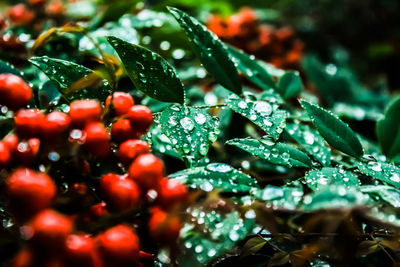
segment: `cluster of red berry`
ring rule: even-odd
[[[270,25],[261,23],[255,11],[249,8],[242,8],[238,13],[226,18],[216,15],[211,15],[208,21],[208,28],[220,37],[224,41],[242,49],[247,52],[280,68],[298,68],[304,46],[302,42],[295,38],[293,30],[289,27],[284,27],[277,29]]]
[[[77,145],[86,154],[99,160],[106,160],[111,157],[117,157],[122,170],[127,169],[127,174],[108,173],[98,179],[94,189],[99,192],[98,200],[90,205],[84,217],[87,223],[117,214],[149,214],[142,219],[147,221],[146,232],[159,246],[173,246],[178,238],[181,227],[181,221],[178,212],[189,196],[186,187],[182,184],[164,177],[164,166],[161,160],[150,153],[149,145],[138,138],[147,132],[152,122],[152,113],[147,107],[135,104],[131,95],[123,92],[116,92],[107,98],[104,110],[96,100],[76,100],[69,104],[69,114],[59,111],[53,111],[47,114],[37,109],[24,109],[32,97],[32,90],[20,77],[10,74],[1,74],[0,79],[0,104],[15,112],[15,126],[14,133],[7,135],[0,143],[0,161],[1,175],[6,177],[5,182],[8,210],[12,213],[23,240],[26,240],[24,249],[14,258],[13,266],[133,266],[153,256],[140,250],[140,240],[133,225],[118,221],[95,233],[85,233],[76,228],[75,220],[78,216],[74,214],[64,215],[54,209],[54,204],[60,190],[57,184],[58,177],[51,177],[43,169],[33,170],[41,153],[47,150],[41,146],[55,148]],[[109,133],[102,121],[107,114],[111,114],[114,122]],[[89,186],[84,183],[73,184],[73,189],[86,195]],[[110,147],[118,147],[117,151],[113,151]]]

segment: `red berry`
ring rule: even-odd
[[[9,149],[7,145],[2,141],[0,141],[0,169],[7,166],[11,159],[11,154]]]
[[[150,234],[154,240],[156,240],[162,244],[171,244],[175,242],[178,238],[181,227],[181,225],[179,217],[173,214],[170,214],[156,207],[152,209],[152,215],[149,221],[149,230]]]
[[[15,267],[28,267],[35,266],[33,253],[30,249],[24,248],[22,250],[18,252],[18,253],[13,259],[10,266]]]
[[[121,144],[118,153],[119,158],[121,162],[125,165],[129,165],[135,158],[141,154],[144,154],[149,153],[150,148],[149,147],[148,143],[138,139],[132,139],[126,141]]]
[[[135,105],[130,108],[126,116],[129,120],[133,129],[137,132],[137,133],[142,134],[146,133],[150,127],[153,121],[152,113],[148,107],[140,105]]]
[[[101,113],[101,107],[99,103],[97,101],[93,100],[76,100],[71,103],[69,113],[71,120],[72,125],[73,125],[79,128],[83,128],[87,123],[95,121],[100,121]]]
[[[138,156],[133,162],[129,168],[129,177],[139,184],[142,188],[146,189],[157,188],[161,179],[162,179],[164,172],[164,167],[162,161],[153,155],[149,153],[147,154],[143,154]]]
[[[66,240],[66,260],[68,266],[97,267],[102,265],[98,254],[95,248],[94,242],[92,238],[86,235],[69,235]]]
[[[118,225],[109,229],[103,233],[98,237],[97,243],[102,256],[105,262],[105,266],[129,266],[134,264],[138,262],[139,248],[139,239],[133,229],[123,225]]]
[[[6,181],[10,204],[17,216],[27,218],[44,209],[50,206],[56,194],[56,187],[52,179],[47,174],[35,172],[33,170],[22,168],[23,169],[18,169],[8,177],[7,181]]]
[[[29,85],[25,83],[23,79],[18,76],[11,74],[0,74],[0,104],[5,105],[12,110],[16,110],[24,106],[26,106],[32,97],[32,90]]]
[[[22,109],[17,112],[17,113],[15,117],[15,123],[16,131],[19,136],[28,137],[39,137],[42,131],[42,126],[45,120],[45,116],[40,110],[36,109]]]
[[[31,240],[35,245],[35,249],[45,249],[58,252],[65,249],[65,243],[67,236],[71,233],[73,229],[73,225],[71,220],[63,215],[53,210],[48,209],[42,211],[33,218],[29,225],[31,233],[33,233]]]
[[[129,93],[121,92],[116,92],[113,94],[113,98],[112,102],[115,113],[116,116],[120,116],[125,115],[134,104],[134,101],[132,97]],[[106,106],[110,106],[112,96],[111,95],[107,97],[106,102]]]
[[[108,155],[110,151],[110,144],[109,140],[110,138],[108,133],[103,124],[99,122],[95,122],[88,124],[85,128],[86,136],[85,145],[89,152],[94,155],[98,157],[104,157]]]
[[[31,138],[27,141],[23,141],[19,143],[18,144],[16,149],[14,153],[16,160],[19,164],[30,165],[35,158],[39,150],[40,146],[40,140],[37,138]]]
[[[111,131],[111,135],[113,140],[119,143],[129,139],[138,138],[138,135],[134,130],[131,125],[129,120],[125,119],[120,119],[115,122],[112,127]]]
[[[42,127],[42,132],[44,137],[51,140],[51,139],[59,137],[62,133],[66,131],[70,125],[71,121],[71,120],[68,115],[62,112],[56,111],[53,112],[48,114],[43,122]]]
[[[127,179],[126,177],[114,174],[106,174],[100,182],[101,189],[105,199],[108,205],[117,211],[122,211],[136,207],[139,203],[141,194],[139,188],[136,183],[131,180]]]
[[[18,144],[18,137],[14,134],[8,134],[3,140],[4,144],[7,146],[10,151],[10,152],[14,152],[17,148]]]
[[[165,208],[171,207],[173,205],[179,203],[184,203],[187,199],[188,192],[187,191],[186,187],[181,183],[175,180],[167,179],[169,178],[165,178],[161,180],[160,185],[158,191],[158,198],[159,204]]]
[[[99,218],[104,216],[108,214],[109,213],[107,207],[107,206],[105,202],[101,202],[94,205],[90,208],[90,216],[94,218]]]
[[[25,24],[29,24],[34,18],[34,14],[33,12],[28,10],[24,4],[19,4],[14,6],[9,10],[8,10],[7,14],[10,19],[13,23],[18,25]]]

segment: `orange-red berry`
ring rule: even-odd
[[[29,224],[29,231],[32,235],[31,239],[35,246],[35,249],[45,249],[53,252],[59,252],[65,250],[65,242],[68,235],[72,232],[73,228],[73,224],[71,220],[63,215],[53,210],[48,209],[44,210],[37,214]]]
[[[150,127],[153,121],[153,119],[151,111],[148,107],[140,105],[135,105],[130,108],[126,116],[126,117],[130,122],[132,127],[137,133],[142,134],[146,133]]]
[[[123,225],[118,225],[109,229],[100,235],[98,236],[97,243],[99,249],[103,259],[104,259],[105,266],[130,266],[138,263],[139,249],[139,239],[134,230],[127,226]]]
[[[157,197],[159,205],[160,205],[165,208],[171,207],[175,204],[180,203],[184,203],[187,199],[188,193],[186,188],[183,184],[178,181],[169,179],[167,178],[163,178],[160,183],[160,185],[158,191],[158,197]]]
[[[29,86],[23,79],[18,76],[11,74],[0,74],[0,104],[5,105],[12,110],[16,110],[22,107],[26,106],[32,97],[32,90]]]
[[[66,242],[66,249],[65,254],[66,258],[67,266],[96,267],[101,266],[102,263],[96,250],[95,245],[93,240],[90,236],[86,235],[78,235],[72,234],[67,237]]]
[[[133,139],[138,138],[138,135],[134,130],[131,125],[129,120],[125,119],[118,119],[113,125],[111,130],[111,134],[112,138],[114,141],[119,143],[129,139]]]
[[[33,20],[35,15],[34,14],[32,11],[28,10],[24,4],[19,4],[12,7],[12,8],[8,10],[7,14],[11,21],[15,24],[20,25],[24,24],[28,24]]]
[[[168,213],[157,207],[152,209],[152,215],[149,221],[149,231],[152,238],[162,244],[170,244],[176,242],[180,232],[181,227],[181,223],[179,217],[174,214]]]
[[[40,110],[36,109],[22,109],[17,112],[17,113],[15,117],[15,125],[16,131],[19,136],[28,137],[39,137],[42,131],[42,126],[45,119],[45,116]]]
[[[118,156],[120,160],[124,165],[128,165],[133,162],[133,161],[138,155],[149,153],[150,148],[148,144],[148,143],[138,139],[132,139],[124,142],[120,145],[118,153]]]
[[[11,153],[9,149],[6,144],[2,141],[0,141],[0,169],[7,166],[11,159]]]
[[[127,114],[130,108],[134,105],[134,101],[132,97],[129,93],[121,92],[114,92],[112,102],[116,117],[117,116],[121,116]],[[112,97],[111,95],[107,97],[106,102],[106,106],[110,106]]]
[[[47,174],[36,172],[32,170],[24,168],[18,169],[7,178],[6,182],[10,205],[18,217],[28,218],[41,210],[48,208],[51,205],[56,194],[56,187],[52,179]]]
[[[132,180],[126,178],[126,177],[114,174],[106,174],[100,182],[101,189],[107,204],[113,209],[117,211],[122,211],[136,207],[139,203],[141,194],[140,189]]]
[[[135,181],[139,185],[144,189],[148,189],[157,188],[161,179],[163,178],[164,172],[164,167],[162,161],[153,155],[149,153],[143,154],[138,156],[133,162],[129,168],[129,177]]]
[[[100,121],[101,113],[101,107],[99,103],[97,101],[93,100],[76,100],[71,103],[69,113],[71,120],[72,125],[79,128],[83,128],[88,123],[96,121]]]
[[[88,124],[85,128],[86,137],[85,144],[86,147],[90,153],[98,157],[104,157],[108,155],[110,151],[110,138],[108,133],[103,124],[99,122],[95,122]]]
[[[43,136],[50,140],[58,137],[64,132],[67,130],[70,125],[71,121],[70,117],[66,114],[62,112],[56,111],[49,113],[43,121],[42,128],[42,130]]]

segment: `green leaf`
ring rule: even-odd
[[[141,46],[131,44],[118,38],[112,36],[108,36],[107,39],[117,52],[126,70],[127,74],[137,88],[149,96],[161,101],[167,102],[184,103],[184,89],[181,82],[177,76],[173,67],[159,55]]]
[[[400,188],[400,168],[392,164],[380,162],[371,161],[367,163],[362,162],[358,162],[357,167],[361,173],[362,173],[369,176],[379,180],[385,183],[395,186],[396,188]]]
[[[330,161],[331,155],[330,150],[328,146],[325,141],[319,133],[313,129],[312,129],[307,125],[298,124],[294,123],[289,123],[291,124],[287,124],[285,129],[290,136],[298,143],[302,146],[307,153],[309,155],[319,162],[324,166],[329,166],[331,163],[331,159]]]
[[[207,155],[209,149],[209,145],[217,139],[219,131],[217,128],[218,124],[216,119],[210,116],[207,109],[198,109],[191,107],[176,105],[172,105],[163,111],[160,116],[159,121],[162,131],[170,140],[180,155],[191,162],[196,161]]]
[[[398,208],[400,207],[400,190],[395,188],[391,186],[381,185],[366,185],[366,186],[359,187],[363,193],[367,193],[374,196],[378,196],[386,202],[393,206],[393,207]]]
[[[208,192],[214,189],[220,190],[223,192],[235,193],[240,192],[247,192],[252,189],[257,187],[256,181],[251,177],[234,168],[229,165],[222,163],[211,163],[204,167],[198,167],[186,169],[173,174],[169,175],[170,179],[175,179],[184,183],[193,188],[199,188]]]
[[[83,66],[76,64],[72,62],[58,59],[51,58],[45,57],[32,57],[29,61],[38,68],[45,73],[52,82],[57,86],[59,90],[65,94],[70,87],[77,82],[85,79],[89,79],[90,75],[94,75],[93,71]],[[111,90],[108,85],[105,84],[100,86],[98,89],[94,88],[84,89],[74,92],[67,96],[70,100],[75,99],[91,98],[98,99],[104,101],[110,93]]]
[[[354,173],[338,168],[325,167],[319,170],[312,170],[305,175],[305,181],[308,187],[315,191],[317,191],[327,186],[333,185],[337,185],[337,186],[341,185],[348,189],[349,188],[355,188],[360,186],[360,182],[358,178]]]
[[[289,210],[295,210],[302,199],[303,195],[303,191],[301,187],[294,187],[284,186],[280,187],[269,185],[262,189],[253,189],[251,192],[252,196],[256,197],[256,198],[271,204],[275,207],[281,208]]]
[[[236,94],[242,94],[242,89],[239,75],[232,60],[229,56],[228,52],[222,43],[215,34],[207,30],[205,26],[192,17],[180,10],[176,8],[169,7],[168,9],[181,26],[192,43],[202,63],[209,73],[213,75],[216,80],[222,85]]]
[[[257,236],[248,240],[243,246],[241,256],[242,257],[254,254],[261,250],[267,243],[267,240],[261,237],[261,236]]]
[[[180,154],[177,152],[169,138],[164,134],[162,132],[160,125],[156,123],[153,123],[153,124],[149,130],[145,138],[145,141],[148,142],[151,147],[153,152],[158,152],[162,154],[166,155],[180,159],[182,159]]]
[[[400,111],[400,97],[398,97],[389,104],[386,110],[384,118],[380,119],[377,123],[376,131],[378,140],[382,150],[384,154],[391,158],[393,158],[400,154],[400,121],[399,117]]]
[[[279,110],[277,105],[273,102],[272,103],[272,98],[267,101],[256,101],[248,99],[243,100],[233,94],[226,102],[229,108],[230,108],[235,112],[247,118],[262,129],[270,136],[275,140],[277,140],[282,132],[286,124],[287,112],[282,110]]]
[[[284,99],[287,99],[298,96],[301,92],[303,88],[303,85],[300,77],[298,72],[292,71],[287,71],[279,80],[277,89],[281,95]]]
[[[272,78],[266,69],[258,63],[254,56],[250,56],[242,51],[231,46],[227,45],[226,47],[231,55],[239,70],[248,78],[248,80],[252,82],[261,88],[265,90],[272,88],[277,88]]]
[[[215,211],[210,212],[199,209],[195,209],[190,212],[192,223],[185,224],[181,232],[180,240],[182,253],[179,253],[177,261],[179,266],[208,266],[207,263],[216,258],[221,256],[226,252],[234,247],[235,244],[246,237],[254,226],[254,220],[241,218],[237,210],[228,214],[221,214]],[[196,227],[198,225],[201,227]]]
[[[311,119],[312,122],[319,132],[324,139],[333,147],[351,156],[355,157],[359,157],[363,155],[363,149],[361,144],[357,136],[347,124],[342,121],[336,116],[330,112],[314,104],[301,100],[301,104],[304,108]]]
[[[302,210],[307,211],[314,211],[316,210],[334,208],[332,209],[343,208],[349,208],[360,205],[363,205],[367,203],[369,199],[367,195],[360,193],[358,188],[351,188],[347,189],[343,186],[337,186],[334,185],[330,186],[324,187],[319,190],[315,192],[305,196],[303,202]]]
[[[306,168],[311,166],[311,161],[307,154],[288,144],[280,143],[275,144],[272,140],[264,139],[253,139],[247,138],[245,139],[233,139],[226,142],[226,144],[235,146],[255,156],[265,160],[271,163],[285,166],[290,167],[306,167]]]

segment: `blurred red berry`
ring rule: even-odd
[[[28,24],[34,19],[35,15],[32,11],[28,10],[26,6],[23,4],[19,4],[12,7],[12,8],[7,11],[7,15],[10,19],[13,24],[19,25]]]
[[[113,94],[113,98],[112,102],[115,113],[116,116],[120,116],[125,115],[134,104],[134,101],[132,97],[129,93],[121,92],[116,92]],[[106,102],[106,106],[110,106],[112,96],[111,95],[107,97]]]
[[[40,110],[36,109],[22,109],[17,112],[17,113],[15,117],[15,125],[16,131],[19,136],[28,137],[39,137],[42,131],[42,126],[44,122],[45,118],[45,116]]]
[[[139,203],[141,194],[140,189],[136,184],[136,183],[122,176],[114,174],[106,174],[100,182],[101,189],[107,204],[113,209],[117,211],[122,211],[136,207]]]
[[[11,159],[11,154],[9,149],[7,145],[2,141],[0,141],[0,169],[7,166]]]
[[[107,156],[110,152],[110,138],[108,133],[103,124],[99,122],[95,122],[88,124],[85,128],[86,137],[85,144],[86,147],[90,153],[98,157],[103,157]]]
[[[135,105],[130,108],[126,116],[129,120],[134,131],[140,134],[140,135],[146,133],[150,127],[153,121],[152,114],[149,108],[145,106],[139,105]]]
[[[128,165],[138,156],[142,154],[149,153],[150,148],[148,144],[148,143],[138,139],[132,139],[124,142],[120,145],[118,153],[118,156],[120,160],[124,165]]]
[[[105,266],[129,266],[137,264],[138,260],[139,252],[139,239],[134,230],[126,226],[122,225],[118,225],[109,229],[103,233],[98,236],[97,243],[98,246],[103,259],[104,259]]]
[[[113,125],[111,131],[111,135],[113,140],[119,143],[124,141],[130,139],[138,138],[138,135],[134,130],[131,125],[129,120],[125,119],[118,119]]]
[[[167,178],[163,178],[160,183],[160,185],[158,191],[158,202],[162,207],[166,208],[170,207],[175,204],[180,203],[184,203],[187,199],[188,193],[186,187],[181,183],[175,180],[172,180]]]
[[[34,217],[28,226],[30,231],[32,235],[31,240],[35,246],[33,247],[40,250],[45,249],[49,251],[42,251],[46,253],[53,252],[60,252],[65,250],[65,243],[67,236],[71,233],[73,229],[73,225],[71,220],[63,215],[53,210],[48,209],[42,211]]]
[[[32,90],[29,86],[23,79],[18,76],[11,74],[0,74],[0,104],[5,105],[12,110],[16,110],[22,107],[26,106],[32,97]]]
[[[35,266],[34,260],[34,256],[32,251],[30,250],[32,249],[24,248],[22,250],[18,252],[18,253],[13,259],[11,262],[10,266],[13,267],[28,267]]]
[[[8,134],[3,140],[4,144],[8,147],[8,149],[12,152],[17,149],[18,143],[18,137],[14,134]]]
[[[157,188],[161,179],[163,178],[164,172],[164,167],[162,161],[153,155],[149,153],[147,154],[143,154],[138,156],[133,162],[129,168],[129,177],[135,181],[139,185],[144,189],[148,189]]]
[[[171,244],[175,242],[179,236],[180,231],[181,227],[181,223],[179,217],[173,214],[170,214],[157,207],[152,209],[152,213],[151,217],[149,221],[149,230],[150,234],[154,240],[162,244]]]
[[[82,128],[88,123],[96,121],[100,121],[101,113],[101,107],[99,103],[97,101],[93,100],[76,100],[71,103],[69,113],[71,120],[72,125],[79,128]]]
[[[56,111],[49,113],[43,121],[42,128],[42,130],[43,136],[50,140],[59,137],[62,133],[66,131],[70,125],[71,121],[70,117],[66,114],[62,112]]]
[[[94,218],[99,218],[104,216],[108,214],[109,213],[107,207],[106,203],[102,201],[103,202],[98,203],[94,205],[90,208],[90,216]]]
[[[49,15],[55,16],[59,16],[64,14],[65,12],[65,7],[63,2],[59,0],[53,0],[47,5],[46,10]]]
[[[15,171],[7,178],[6,182],[9,201],[14,212],[17,217],[28,218],[41,210],[48,208],[52,203],[57,191],[56,187],[52,179],[46,174],[33,171],[33,170],[22,168]]]
[[[99,267],[103,265],[96,250],[95,245],[93,240],[90,236],[86,235],[77,235],[73,234],[68,236],[66,240],[66,249],[65,254],[66,258],[67,266],[95,267]]]
[[[15,152],[14,150],[15,161],[22,165],[30,165],[35,158],[39,150],[40,146],[40,140],[37,138],[31,138],[27,141],[25,141],[19,142],[17,146]]]

